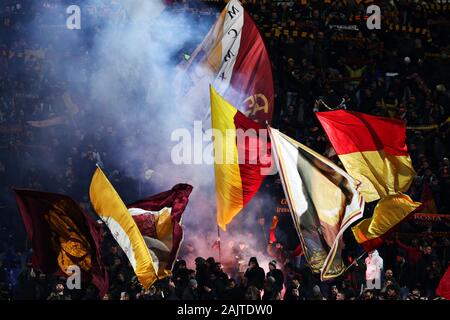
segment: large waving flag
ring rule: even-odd
[[[184,74],[189,76],[190,82],[186,99],[199,99],[204,101],[198,101],[197,105],[207,107],[207,93],[203,88],[212,83],[219,93],[246,115],[250,118],[260,123],[271,122],[272,118],[274,98],[274,92],[271,65],[269,57],[262,38],[254,22],[238,0],[230,0],[203,41],[193,53],[184,68]]]
[[[69,276],[73,273],[69,270],[69,266],[77,266],[81,269],[81,282],[92,282],[99,290],[100,298],[108,291],[108,277],[101,259],[101,244],[102,236],[100,227],[93,219],[88,216],[74,200],[67,196],[58,194],[22,189],[14,189],[17,204],[28,235],[31,241],[33,249],[32,265],[45,273],[61,273]]]
[[[212,129],[218,133],[213,142],[214,147],[216,190],[217,224],[224,230],[231,221],[252,198],[258,190],[264,178],[264,168],[270,167],[270,146],[268,142],[266,131],[262,126],[246,117],[223,98],[211,87],[211,109]]]
[[[316,114],[336,152],[348,173],[354,178],[361,182],[361,192],[366,202],[374,201],[386,196],[407,191],[416,173],[413,168],[406,144],[406,127],[403,121],[368,115],[363,113],[341,110],[336,111],[318,112]]]
[[[408,153],[406,143],[406,127],[404,122],[387,118],[368,115],[363,113],[340,110],[327,112],[317,112],[316,114],[346,170],[354,178],[361,181],[361,192],[367,202],[375,201],[382,198],[375,208],[372,218],[363,220],[352,229],[356,239],[359,243],[369,250],[377,247],[392,229],[411,214],[420,204],[412,201],[409,197],[400,193],[408,190],[415,175],[411,160]]]
[[[158,274],[159,278],[170,276],[173,265],[178,253],[183,237],[183,230],[181,224],[182,215],[188,203],[190,194],[193,188],[190,184],[177,184],[170,190],[151,196],[128,205],[128,210],[136,223],[149,249],[152,253],[153,263],[158,265]]]
[[[129,260],[138,279],[146,290],[157,280],[158,269],[154,264],[151,254],[139,229],[122,200],[101,169],[97,167],[92,179],[90,187],[90,199],[94,209],[110,230],[112,235],[123,250]]]
[[[344,171],[332,162],[319,154],[285,135],[275,129],[269,127],[272,146],[286,198],[290,208],[295,227],[300,238],[304,253],[312,271],[320,274],[322,280],[332,279],[342,274],[346,269],[341,255],[342,243],[342,235],[349,226],[363,215],[364,202],[357,189],[357,182]]]
[[[399,192],[398,194],[386,196],[377,203],[371,218],[365,219],[352,228],[353,233],[358,243],[362,245],[367,252],[374,250],[382,244],[384,239],[391,233],[396,226],[407,218],[413,211],[421,206],[421,202],[415,202],[408,196]]]

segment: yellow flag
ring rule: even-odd
[[[90,199],[94,209],[110,230],[112,235],[121,247],[127,256],[141,284],[147,290],[157,279],[157,274],[158,270],[156,270],[149,250],[135,222],[118,194],[100,168],[97,168],[93,176],[90,187]]]
[[[402,221],[417,208],[422,204],[419,202],[415,202],[408,196],[402,193],[398,193],[393,195],[389,195],[380,200],[376,206],[372,218],[365,219],[352,228],[355,237],[358,243],[362,244],[367,251],[370,251],[380,243],[381,237]]]

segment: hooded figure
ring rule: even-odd
[[[282,291],[283,288],[284,278],[283,272],[279,269],[277,269],[277,262],[276,260],[272,260],[269,264],[269,271],[266,276],[267,278],[272,277],[275,279],[275,283],[273,285],[273,290],[278,293]]]
[[[202,287],[207,283],[209,279],[208,272],[208,267],[205,260],[201,257],[197,257],[195,260],[196,270],[196,279],[200,288],[204,288]]]
[[[256,257],[251,257],[249,261],[248,267],[244,275],[245,279],[246,277],[248,281],[248,284],[247,282],[248,287],[253,286],[259,289],[260,290],[262,290],[264,286],[265,274],[264,270],[259,266],[258,262]]]
[[[381,289],[381,276],[383,268],[383,259],[379,255],[377,250],[373,250],[372,252],[369,252],[368,256],[365,260],[366,268],[366,283],[368,289]]]

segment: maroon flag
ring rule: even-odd
[[[101,298],[108,291],[108,277],[101,259],[101,248],[102,235],[100,226],[91,218],[82,209],[74,200],[67,196],[58,194],[24,189],[14,189],[17,204],[27,233],[31,241],[33,250],[32,264],[46,274],[61,273],[69,277],[72,273],[67,269],[74,265],[80,268],[82,282],[91,282],[98,288]]]
[[[170,275],[173,264],[176,259],[183,237],[183,230],[181,224],[182,215],[188,203],[189,196],[192,191],[193,187],[187,184],[177,184],[172,189],[153,196],[151,196],[128,205],[128,209],[136,223],[150,251],[153,261],[157,266],[159,277],[164,277]]]

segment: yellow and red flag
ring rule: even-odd
[[[403,121],[343,110],[324,112],[317,112],[316,114],[347,172],[354,178],[361,182],[360,190],[366,202],[371,202],[389,195],[407,191],[416,173],[413,168],[406,144],[406,127]]]
[[[270,165],[270,147],[267,137],[267,130],[257,123],[249,119],[230,104],[215,91],[212,86],[210,87],[212,128],[216,134],[213,138],[214,150],[214,162],[216,185],[217,224],[224,230],[232,220],[252,198],[258,190],[264,178],[263,168]],[[267,146],[264,151],[263,146]],[[240,137],[244,137],[243,141]]]
[[[384,238],[390,234],[396,226],[403,221],[416,209],[421,206],[421,202],[415,202],[408,196],[399,192],[398,194],[386,196],[377,203],[372,217],[363,220],[351,229],[358,243],[362,245],[368,253],[382,244]]]
[[[402,221],[408,217],[421,204],[413,201],[406,195],[400,193],[408,190],[416,173],[413,168],[406,144],[406,127],[403,121],[343,110],[327,112],[320,112],[316,114],[346,170],[351,176],[361,182],[360,190],[366,202],[370,202],[381,199],[375,208],[372,218],[362,220],[359,224],[352,228],[356,240],[367,250],[373,249],[380,245],[389,232]]]

